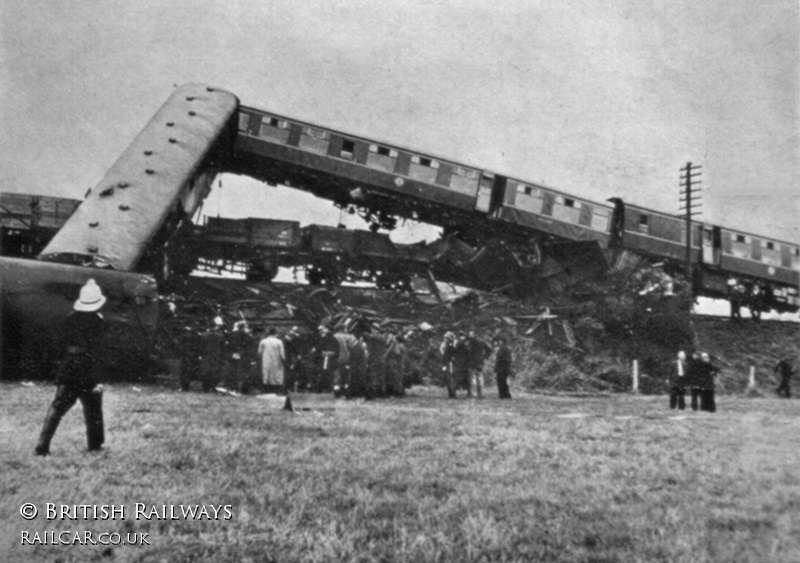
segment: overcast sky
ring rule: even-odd
[[[94,0],[21,2],[0,0],[0,171],[3,190],[80,198],[103,174],[179,83],[200,82],[228,89],[249,105],[462,161],[601,201],[613,195],[670,213],[678,213],[679,169],[688,161],[703,165],[704,220],[774,237],[800,242],[800,164],[799,115],[800,9],[796,0],[722,0],[655,2],[636,0],[539,2],[535,1],[334,1],[248,0],[159,2]],[[331,205],[313,206],[289,189],[274,190],[257,183],[229,179],[206,207],[262,211],[269,216],[313,220]]]

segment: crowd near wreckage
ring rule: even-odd
[[[294,247],[276,251],[274,240],[261,244],[248,237],[243,262],[250,278],[271,277],[277,265],[304,265],[311,282],[337,283],[352,276],[386,285],[403,285],[407,270],[423,272],[432,283],[436,276],[482,289],[528,292],[562,289],[580,279],[598,275],[628,253],[663,263],[669,275],[681,269],[686,258],[685,222],[682,218],[625,203],[617,197],[598,203],[543,186],[447,159],[240,105],[232,93],[202,84],[178,87],[34,259],[1,256],[4,373],[13,373],[29,348],[51,350],[57,335],[53,333],[88,279],[95,279],[109,297],[109,324],[120,329],[120,345],[136,348],[141,336],[154,334],[159,291],[197,264],[239,259],[219,256],[226,248],[201,245],[208,258],[191,251],[198,227],[191,221],[219,173],[239,174],[309,192],[370,221],[372,230],[364,235],[320,228],[301,228]],[[689,241],[693,294],[729,298],[728,280],[759,288],[759,310],[796,311],[799,305],[800,246],[711,224],[693,222]],[[405,218],[442,226],[443,240],[417,249],[389,246],[380,229],[390,229]],[[207,224],[205,236],[219,238],[218,225]],[[18,252],[30,251],[37,239],[28,246],[17,241]],[[254,220],[241,222],[252,238]],[[345,250],[331,249],[327,244],[350,246]],[[268,232],[281,229],[262,223]],[[399,272],[386,266],[403,264]]]
[[[164,297],[159,340],[163,357],[171,358],[161,370],[172,385],[179,379],[182,389],[217,390],[238,394],[259,391],[329,393],[350,397],[403,396],[409,386],[422,383],[442,385],[455,392],[455,388],[478,389],[477,373],[467,372],[468,365],[479,371],[492,351],[486,344],[477,344],[483,336],[488,344],[512,334],[515,323],[512,319],[497,320],[498,310],[491,313],[492,322],[477,333],[469,335],[476,313],[475,293],[459,297],[448,303],[450,310],[445,319],[434,296],[417,294],[413,299],[397,291],[374,288],[334,288],[193,278],[178,292]],[[456,358],[443,362],[442,343],[448,340],[447,334],[460,336]],[[493,300],[507,309],[514,307],[513,300],[498,297]],[[468,341],[464,350],[470,361],[462,360],[461,340]],[[280,359],[267,357],[278,349]],[[468,386],[470,375],[474,384]]]

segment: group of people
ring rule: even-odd
[[[303,392],[332,393],[336,396],[367,398],[404,395],[413,371],[424,371],[420,366],[424,362],[409,351],[406,340],[414,336],[400,329],[382,329],[367,323],[358,324],[349,331],[339,330],[327,324],[320,325],[316,332],[302,331],[297,325],[281,336],[273,326],[260,334],[253,334],[245,320],[235,323],[231,332],[226,334],[223,319],[216,317],[207,330],[199,334],[193,346],[189,346],[181,374],[181,389],[188,390],[192,379],[200,380],[204,390],[211,390],[219,386],[245,393],[255,390],[270,393]],[[499,397],[505,399],[511,398],[507,379],[512,376],[512,353],[504,336],[496,338],[496,350],[471,331],[455,333],[447,331],[437,351],[435,363],[441,367],[448,396],[455,399],[457,389],[466,389],[468,396],[483,397],[484,385],[482,373],[486,361],[496,352],[495,370]],[[429,343],[428,350],[435,350]]]
[[[326,325],[320,325],[316,335],[301,336],[299,328],[294,326],[282,339],[273,328],[258,345],[263,389],[276,392],[288,391],[333,392],[334,396],[373,398],[387,396],[404,396],[415,363],[405,343],[412,335],[401,330],[380,330],[367,326],[352,332],[338,331]],[[494,351],[491,346],[479,338],[473,330],[468,333],[447,332],[438,350],[448,396],[455,399],[458,388],[466,389],[468,396],[483,397],[483,369],[486,361]],[[511,399],[508,380],[512,375],[512,353],[505,338],[497,337],[495,369],[499,396],[503,399]]]
[[[266,337],[259,342],[258,347],[263,388],[269,392],[303,391],[320,393],[331,392],[336,396],[371,398],[377,396],[403,396],[405,392],[405,375],[407,370],[408,358],[403,331],[382,331],[364,328],[351,332],[340,331],[324,324],[318,327],[316,334],[301,334],[299,327],[294,327],[281,338],[274,328],[270,328]]]
[[[181,389],[188,390],[193,379],[199,381],[203,389],[209,391],[219,386],[244,393],[255,391],[271,393],[284,393],[291,391],[324,393],[332,392],[337,396],[357,397],[404,396],[410,362],[405,343],[406,336],[402,330],[379,330],[371,326],[361,326],[350,332],[336,329],[326,324],[320,325],[316,332],[303,331],[296,325],[282,336],[274,326],[254,333],[244,320],[234,323],[232,332],[226,333],[222,317],[216,317],[208,328],[185,346],[184,361],[181,371]]]
[[[757,322],[760,321],[762,312],[770,309],[773,298],[773,288],[768,284],[763,284],[748,282],[741,282],[735,278],[729,278],[727,282],[728,290],[728,298],[731,306],[730,317],[732,321],[739,321],[742,319],[741,314],[741,307],[749,307],[752,319]]]
[[[675,376],[670,389],[670,408],[677,408],[682,410],[686,408],[685,398],[687,389],[690,393],[692,410],[699,410],[709,412],[716,412],[715,385],[715,380],[719,372],[718,368],[711,362],[709,353],[695,351],[689,358],[684,351],[679,351],[676,366]]]
[[[479,338],[474,331],[456,333],[450,332],[445,333],[440,349],[442,368],[445,378],[445,383],[449,398],[457,398],[457,389],[462,388],[466,389],[468,397],[473,397],[473,387],[477,398],[482,398],[484,389],[483,370],[485,362],[491,355],[493,351],[491,346]],[[505,337],[500,336],[496,338],[495,371],[498,394],[500,399],[511,399],[508,378],[513,377],[512,364],[512,352]]]
[[[709,354],[705,352],[695,352],[689,359],[684,351],[679,351],[676,363],[675,375],[670,388],[670,409],[686,409],[685,397],[688,389],[691,394],[691,409],[716,413],[715,382],[720,370],[712,364]],[[787,357],[780,360],[775,366],[773,370],[780,378],[776,392],[780,397],[791,398],[790,381],[795,371],[792,358]]]

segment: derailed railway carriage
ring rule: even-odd
[[[344,206],[357,206],[377,227],[392,227],[391,217],[413,218],[438,225],[472,244],[499,239],[508,243],[520,255],[540,256],[549,241],[597,242],[605,250],[630,250],[681,269],[686,260],[686,219],[616,200],[600,203],[440,157],[306,123],[253,108],[241,107],[238,116],[238,135],[230,171],[247,174],[271,183],[282,183],[308,191]],[[781,311],[796,311],[800,305],[800,245],[766,238],[715,225],[692,222],[691,258],[697,274],[693,282],[696,293],[716,297],[726,297],[731,280],[765,288],[770,296],[768,307]]]

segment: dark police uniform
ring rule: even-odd
[[[102,392],[97,388],[96,373],[98,362],[98,345],[102,337],[104,324],[102,316],[97,312],[73,311],[68,317],[63,328],[65,337],[64,358],[57,374],[56,381],[57,388],[55,397],[49,408],[35,451],[36,455],[48,455],[50,442],[56,431],[61,419],[78,400],[82,402],[87,433],[88,451],[100,450],[104,442],[104,430],[102,408]]]

